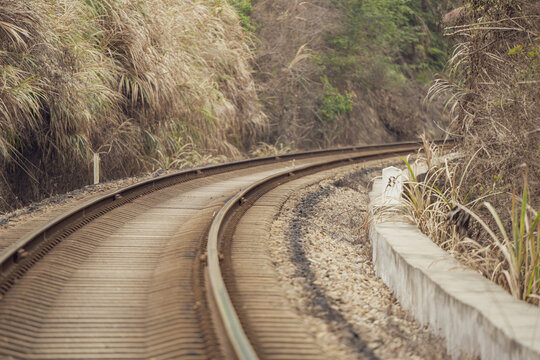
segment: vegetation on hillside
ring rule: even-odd
[[[255,29],[251,22],[252,10],[253,12],[251,0],[229,0],[229,3],[234,7],[237,12],[239,18],[244,28],[249,31],[254,31]]]
[[[266,121],[258,107],[254,84],[251,75],[249,42],[233,8],[227,2],[150,0],[142,1],[95,0],[61,0],[46,2],[39,0],[0,0],[0,72],[2,83],[0,90],[0,208],[9,208],[89,183],[93,153],[102,153],[102,175],[104,180],[131,175],[161,167],[196,163],[207,154],[221,154],[235,156],[249,148]]]
[[[52,2],[0,0],[0,69],[3,81],[0,97],[0,208],[7,209],[88,184],[91,178],[93,153],[101,153],[102,180],[134,175],[163,167],[179,167],[243,155],[353,144],[392,141],[416,137],[423,129],[434,136],[438,131],[434,120],[441,118],[441,104],[424,105],[422,87],[445,62],[447,55],[440,19],[449,7],[447,0],[311,0],[302,2],[285,0],[205,0],[201,1],[137,0],[57,0]]]
[[[324,71],[336,82],[352,81],[361,83],[364,88],[387,87],[398,85],[411,78],[424,83],[430,82],[433,72],[439,71],[445,66],[447,58],[446,43],[442,37],[442,29],[440,25],[441,9],[433,7],[441,3],[415,0],[398,1],[390,0],[367,1],[361,0],[332,0],[333,5],[343,14],[343,26],[330,32],[327,37],[327,47],[320,61]]]
[[[257,28],[256,35],[263,44],[257,50],[258,71],[256,75],[265,112],[269,117],[272,125],[271,142],[280,141],[300,147],[321,147],[363,142],[386,141],[415,137],[435,117],[440,118],[440,111],[433,106],[424,107],[422,103],[422,87],[429,82],[433,73],[442,69],[448,57],[439,19],[448,7],[447,1],[341,0],[300,2],[259,0],[254,2],[253,22]],[[343,106],[350,101],[351,106]]]
[[[519,194],[523,189],[523,173],[528,172],[530,195],[537,208],[540,192],[540,7],[538,2],[522,0],[474,0],[459,9],[459,17],[446,31],[455,44],[448,78],[437,79],[431,90],[431,96],[446,92],[451,94],[448,106],[453,112],[453,120],[448,131],[457,140],[460,151],[474,156],[468,180],[475,195],[493,187],[508,194],[515,188]]]
[[[458,258],[505,288],[515,297],[540,306],[540,169],[540,49],[540,2],[520,0],[471,0],[447,16],[448,22],[447,34],[453,39],[454,51],[449,64],[448,77],[437,78],[430,90],[430,98],[444,92],[449,99],[448,106],[454,117],[447,132],[457,141],[456,150],[460,157],[441,166],[431,168],[425,181],[419,183],[415,178],[406,190],[410,215],[433,240]]]

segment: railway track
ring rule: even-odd
[[[323,358],[280,293],[261,239],[260,221],[264,221],[265,203],[275,201],[269,198],[251,207],[268,191],[299,177],[351,163],[405,154],[417,150],[419,143],[409,143],[338,149],[243,161],[186,171],[145,181],[83,204],[18,239],[0,253],[0,357],[31,359],[145,359],[270,358],[274,359]]]

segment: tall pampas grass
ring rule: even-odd
[[[256,142],[256,136],[266,125],[266,119],[259,109],[251,72],[252,55],[249,40],[234,10],[227,2],[154,0],[58,0],[54,2],[7,0],[0,0],[0,164],[2,171],[0,196],[8,203],[16,205],[87,184],[90,177],[91,159],[94,153],[102,153],[102,172],[106,180],[152,170],[164,163],[185,166],[184,159],[190,162],[205,161],[213,155],[236,157]],[[184,157],[182,149],[190,149]]]

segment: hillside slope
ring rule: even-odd
[[[302,1],[274,0],[253,0],[252,22],[258,42],[255,76],[264,110],[271,120],[272,130],[268,141],[288,143],[298,147],[321,147],[350,144],[383,142],[414,138],[423,131],[438,137],[441,133],[437,125],[444,127],[448,120],[442,114],[442,104],[424,104],[426,87],[434,72],[442,70],[446,60],[445,43],[442,39],[442,29],[438,20],[448,6],[445,1],[403,1],[315,0]]]
[[[460,151],[474,156],[461,164],[462,169],[470,167],[466,181],[473,194],[480,195],[484,189],[492,189],[510,194],[514,191],[521,192],[528,182],[529,199],[537,210],[540,205],[540,9],[539,1],[517,0],[492,2],[485,0],[467,1],[466,5],[456,10],[456,16],[449,25],[448,34],[455,44],[454,53],[450,63],[452,77],[439,80],[433,87],[433,92],[450,93],[453,101],[450,107],[454,110],[454,120],[449,128],[457,139]],[[502,207],[512,208],[510,196],[505,195],[494,201],[505,203]]]
[[[91,178],[93,152],[102,154],[102,180],[132,175],[157,168],[197,163],[205,160],[208,153],[235,156],[248,149],[265,125],[265,117],[259,109],[250,67],[251,53],[248,39],[239,23],[235,12],[226,2],[149,0],[145,1],[93,0],[60,0],[48,2],[40,0],[0,0],[0,69],[2,80],[0,91],[0,166],[2,173],[0,180],[0,208],[8,208],[88,184]]]

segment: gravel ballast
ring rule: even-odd
[[[353,172],[346,175],[342,173],[335,177],[307,187],[291,195],[274,221],[271,230],[269,248],[282,285],[294,307],[329,358],[350,359],[449,359],[443,340],[415,321],[397,302],[393,294],[375,274],[372,264],[371,246],[367,238],[368,222],[367,209],[369,180],[381,173],[358,168]]]

